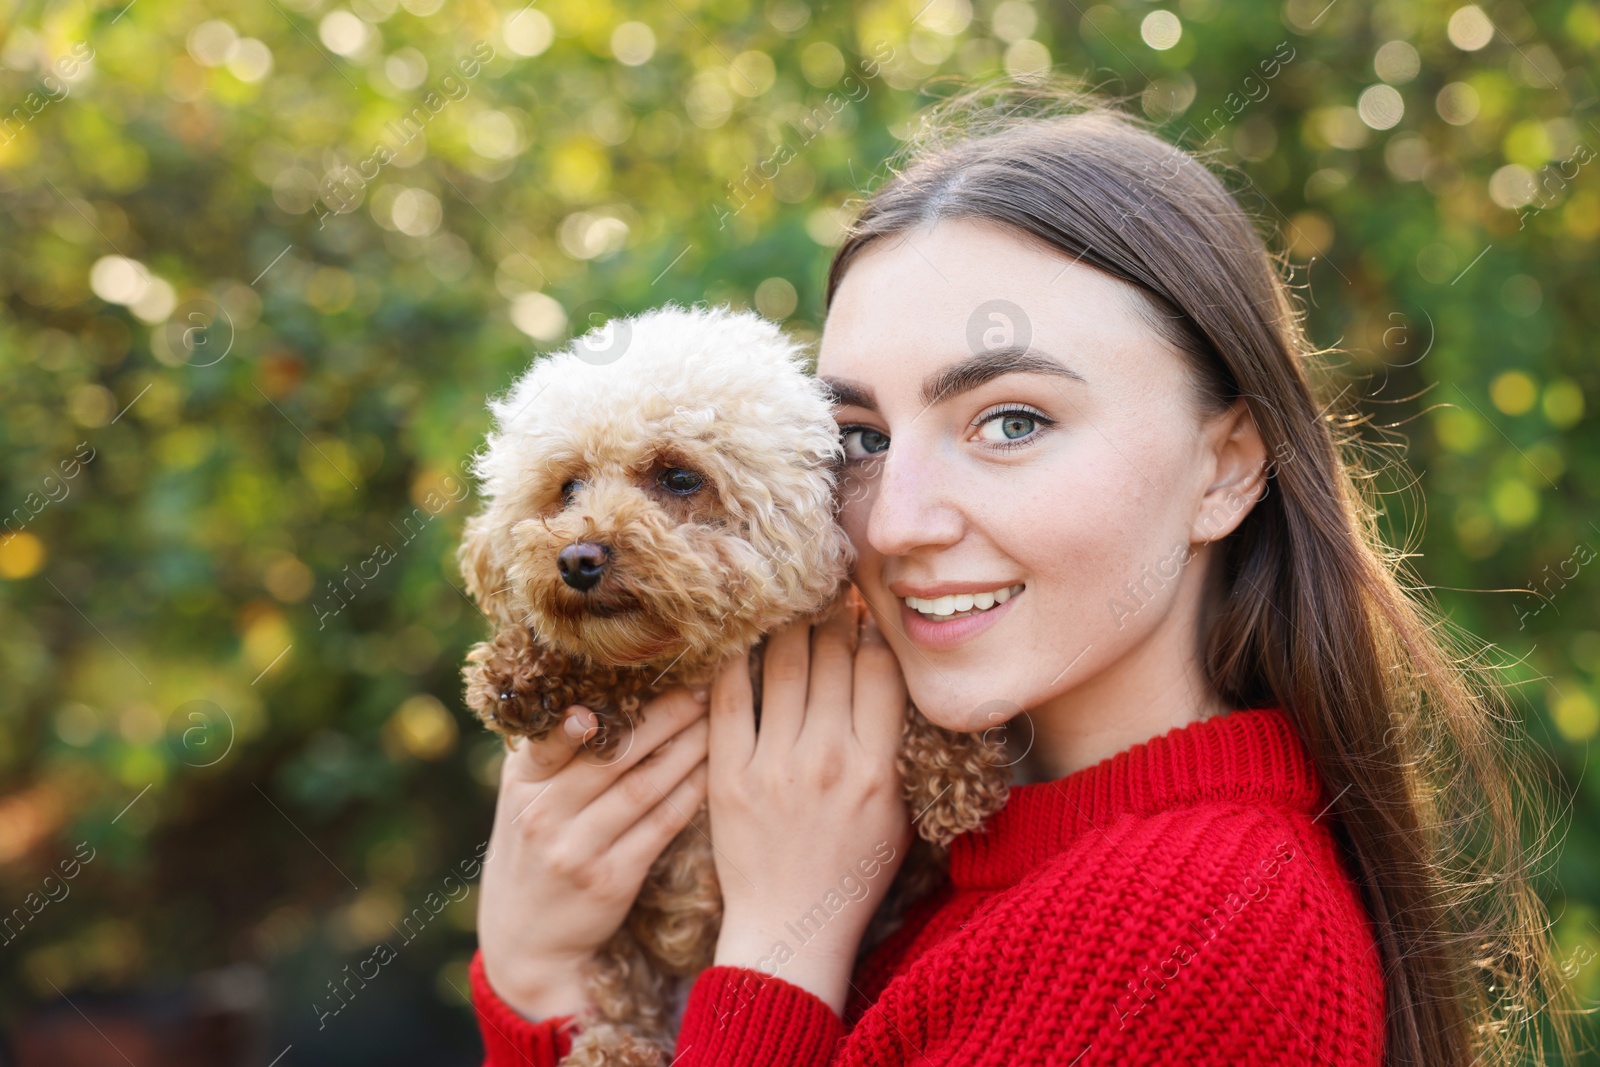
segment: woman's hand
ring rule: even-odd
[[[708,731],[706,696],[678,688],[659,695],[645,706],[638,730],[604,755],[581,748],[598,727],[590,710],[572,707],[563,727],[537,742],[524,738],[505,758],[491,839],[481,878],[478,930],[486,976],[501,1000],[531,1019],[578,1013],[590,1004],[583,969],[599,947],[620,927],[654,860],[695,814],[706,796]]]
[[[720,670],[711,691],[710,804],[713,843],[725,910],[714,962],[778,974],[842,1012],[855,953],[862,934],[902,862],[911,834],[895,764],[907,708],[907,694],[897,660],[851,590],[839,598],[830,617],[815,627],[796,624],[772,634],[765,652],[760,730],[755,729],[750,681],[744,658],[733,659]]]

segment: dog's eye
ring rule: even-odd
[[[576,491],[585,484],[579,479],[572,479],[564,483],[561,489],[561,495],[564,504],[570,504]]]
[[[681,495],[691,494],[698,490],[703,485],[703,479],[700,474],[694,471],[682,468],[669,468],[662,472],[658,479],[659,484],[670,492]]]

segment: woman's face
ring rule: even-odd
[[[982,730],[1084,687],[1134,685],[1150,699],[1184,684],[1197,652],[1205,542],[1236,527],[1264,483],[1259,440],[1241,402],[1219,417],[1202,418],[1181,354],[1135,314],[1131,287],[989,222],[949,219],[910,234],[878,239],[856,258],[835,295],[821,343],[817,373],[834,388],[847,457],[842,520],[858,554],[855,581],[901,662],[912,698],[930,720],[957,731]]]

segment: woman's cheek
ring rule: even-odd
[[[842,497],[838,515],[839,523],[852,543],[859,559],[872,551],[866,536],[869,502],[859,497]]]
[[[864,535],[864,524],[860,533],[848,523],[842,523],[847,537],[854,548],[854,559],[850,571],[851,580],[867,603],[880,630],[888,635],[899,629],[898,602],[883,584],[883,563],[881,555],[874,551]]]
[[[1013,619],[1005,620],[1000,628],[1010,629],[992,648],[1004,661],[991,664],[994,678],[1005,678],[1012,690],[1006,696],[1029,708],[1078,685],[1128,649],[1155,625],[1175,591],[1175,581],[1164,590],[1148,582],[1142,600],[1130,593],[1130,583],[1144,569],[1148,536],[1138,538],[1113,516],[1096,510],[1061,508],[1053,513],[1069,517],[1049,531],[1035,530],[1030,547],[1013,541],[1008,552],[1026,568],[1029,586]]]
[[[866,568],[878,569],[878,561],[867,535],[875,484],[870,477],[848,469],[838,487],[838,521],[855,550],[857,560],[856,573],[863,573]]]
[[[1141,537],[1131,534],[1110,539],[1099,548],[1099,567],[1084,576],[1085,583],[1092,583],[1092,589],[1083,600],[1082,622],[1088,640],[1114,646],[1145,630],[1171,601],[1181,569],[1159,579],[1154,571],[1168,554],[1152,546],[1149,536]],[[1181,558],[1172,562],[1181,565]]]

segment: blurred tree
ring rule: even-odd
[[[8,15],[0,32],[0,321],[4,463],[0,478],[0,915],[0,1001],[9,1013],[66,994],[160,986],[231,964],[263,967],[275,994],[266,1059],[292,1041],[297,1063],[471,1061],[475,1039],[463,996],[475,904],[470,892],[423,926],[405,923],[476,854],[488,826],[500,749],[460,707],[457,664],[484,627],[461,590],[451,553],[470,500],[462,468],[488,424],[484,402],[539,353],[614,311],[701,300],[751,306],[814,338],[825,263],[856,198],[880,180],[936,77],[1083,71],[1219,164],[1296,271],[1316,343],[1340,349],[1326,369],[1331,416],[1369,415],[1364,434],[1389,528],[1456,621],[1501,649],[1576,808],[1556,879],[1558,933],[1583,993],[1600,994],[1598,793],[1581,760],[1600,725],[1592,486],[1600,483],[1600,443],[1586,409],[1595,393],[1593,272],[1600,221],[1593,61],[1600,46],[1600,7],[1588,0],[1478,6],[1308,1],[1234,9],[1210,0],[1043,6],[1016,0],[875,0],[862,4],[552,1],[520,7],[475,0],[59,2]],[[396,955],[357,994],[341,982],[383,943]]]

